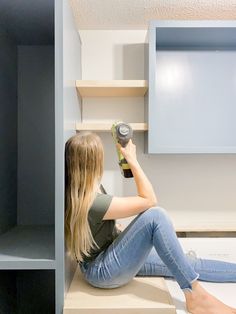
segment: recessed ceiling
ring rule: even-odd
[[[206,19],[217,20],[228,19],[232,20],[236,19],[236,0],[154,0],[70,0],[75,16],[78,29],[147,29],[150,20],[164,19],[187,20],[199,20]]]

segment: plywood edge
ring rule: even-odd
[[[76,130],[79,131],[101,131],[106,132],[111,131],[111,127],[113,122],[109,123],[105,122],[95,123],[90,123],[82,122],[84,123],[77,122],[76,125]],[[148,129],[148,125],[145,123],[129,123],[134,131],[147,131]]]
[[[100,87],[110,88],[111,87],[128,87],[126,88],[133,87],[146,87],[147,89],[147,81],[145,80],[76,80],[76,87]]]
[[[77,90],[82,97],[128,97],[143,96],[146,94],[148,87],[146,80],[107,80],[103,81],[97,80],[77,80],[75,82]]]
[[[178,232],[196,232],[194,233],[200,232],[198,233],[203,232],[208,233],[206,232],[219,233],[224,233],[230,232],[228,233],[236,232],[236,224],[224,224],[220,225],[214,224],[211,223],[202,225],[201,223],[195,222],[189,222],[188,224],[184,225],[185,224],[181,225],[175,224],[175,231]]]
[[[68,309],[64,309],[63,314],[112,314],[110,313],[115,314],[176,314],[176,308],[163,308],[157,309],[159,308],[146,309],[142,309],[138,308],[134,309],[135,308],[125,309],[77,309],[72,308],[72,309],[66,308]]]

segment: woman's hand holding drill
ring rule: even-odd
[[[130,166],[134,163],[137,162],[136,150],[136,146],[137,145],[133,144],[131,138],[125,147],[122,147],[118,142],[117,146],[120,151],[129,164]]]
[[[147,208],[158,205],[157,204],[157,199],[154,191],[152,185],[143,171],[137,160],[136,151],[136,145],[132,143],[134,142],[130,139],[128,143],[125,147],[121,147],[121,145],[117,143],[117,146],[120,151],[124,157],[127,161],[130,167],[133,174],[137,189],[138,195],[146,200]]]

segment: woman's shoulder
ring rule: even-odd
[[[99,220],[101,220],[104,216],[110,205],[111,201],[113,197],[112,195],[108,194],[101,193],[97,193],[97,194],[91,206],[89,211],[90,213],[90,215],[92,215]]]
[[[113,197],[113,196],[109,194],[106,194],[98,192],[96,196],[90,209],[95,209],[102,206],[103,207],[108,205],[109,202],[109,205],[111,201]]]

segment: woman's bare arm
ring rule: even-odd
[[[139,164],[136,157],[136,146],[132,143],[131,139],[125,148],[124,148],[117,144],[121,152],[126,159],[132,171],[136,185],[137,191],[137,196],[123,197],[113,197],[110,205],[103,219],[105,220],[123,218],[135,215],[146,210],[147,209],[156,205],[157,205],[157,199],[151,183],[150,182]]]

